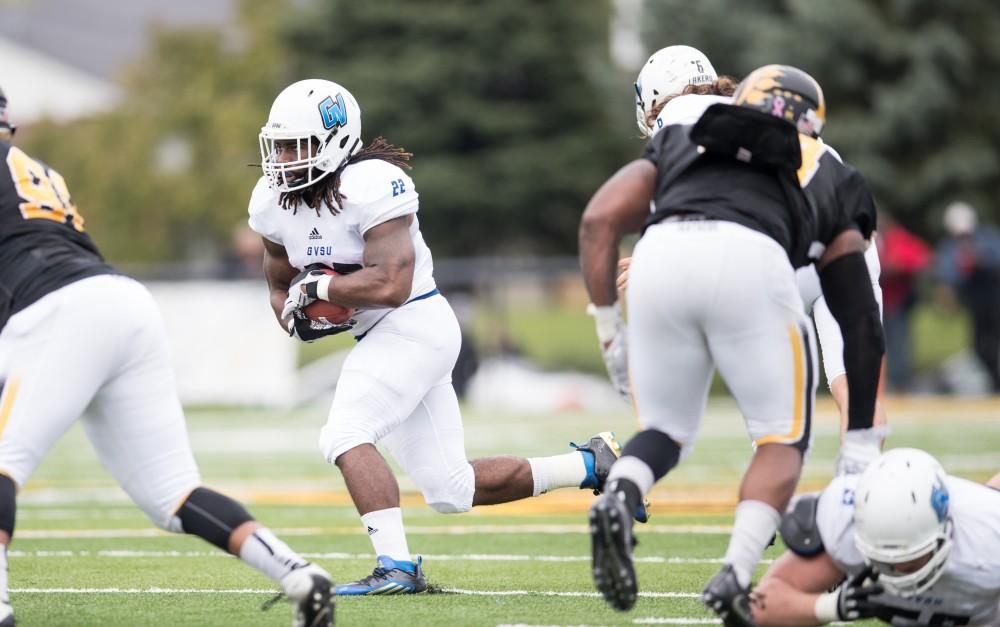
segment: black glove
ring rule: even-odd
[[[890,623],[897,610],[872,598],[884,594],[884,587],[877,582],[877,577],[870,567],[858,574],[850,577],[840,586],[838,593],[838,614],[842,620],[851,621],[868,618],[876,618]]]
[[[288,323],[288,329],[289,335],[304,342],[312,342],[323,337],[348,331],[354,327],[356,322],[353,318],[342,324],[336,325],[326,324],[309,319],[301,309],[294,309],[291,313],[291,317]]]

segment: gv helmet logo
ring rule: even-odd
[[[939,479],[936,485],[932,488],[931,499],[931,504],[939,521],[942,522],[947,518],[949,506],[949,492],[943,482]]]
[[[335,100],[330,95],[320,102],[318,106],[324,128],[328,130],[338,126],[345,126],[347,123],[347,113],[346,104],[342,95],[338,93]]]

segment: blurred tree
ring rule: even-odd
[[[754,68],[767,63],[792,64],[810,72],[823,86],[828,104],[828,125],[823,136],[870,180],[880,202],[911,228],[928,235],[940,233],[940,214],[951,199],[965,198],[996,222],[1000,217],[996,196],[1000,183],[1000,85],[993,79],[1000,74],[1000,3],[990,0],[842,0],[834,3],[808,0],[764,0],[753,3],[734,3],[723,0],[647,0],[644,39],[651,51],[670,44],[684,43],[696,46],[707,54],[719,72],[741,77]]]
[[[38,123],[22,134],[25,148],[63,173],[92,234],[108,259],[125,263],[160,261],[182,258],[214,261],[229,244],[233,227],[244,220],[250,192],[261,171],[246,166],[260,161],[256,138],[272,100],[287,78],[284,48],[277,33],[288,1],[242,0],[238,25],[222,33],[210,29],[156,32],[150,51],[133,65],[124,80],[125,94],[123,105],[109,114],[67,124]]]
[[[287,42],[295,51],[299,77],[316,76],[331,79],[347,87],[359,101],[363,114],[363,136],[369,141],[379,135],[415,153],[413,176],[421,196],[422,230],[436,253],[456,255],[503,252],[574,253],[579,215],[595,188],[640,146],[629,146],[629,110],[618,111],[603,88],[613,74],[608,51],[609,2],[507,0],[490,4],[465,0],[395,0],[365,3],[342,0],[320,0],[295,17]]]

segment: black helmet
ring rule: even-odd
[[[814,137],[819,137],[825,122],[825,101],[821,87],[815,79],[805,72],[795,67],[784,65],[767,65],[752,71],[739,85],[733,97],[734,104],[759,111],[785,120],[797,128],[798,132]]]
[[[7,104],[7,99],[1,87],[0,90],[0,140],[9,140],[14,134],[16,127],[9,122],[8,115],[6,110]]]

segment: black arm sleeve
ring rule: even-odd
[[[884,348],[884,338],[878,309],[864,257],[861,253],[852,253],[838,258],[827,265],[819,274],[823,295],[832,314],[839,324],[844,342],[844,361],[849,392],[848,415],[848,429],[870,428],[873,423],[876,397]]]

